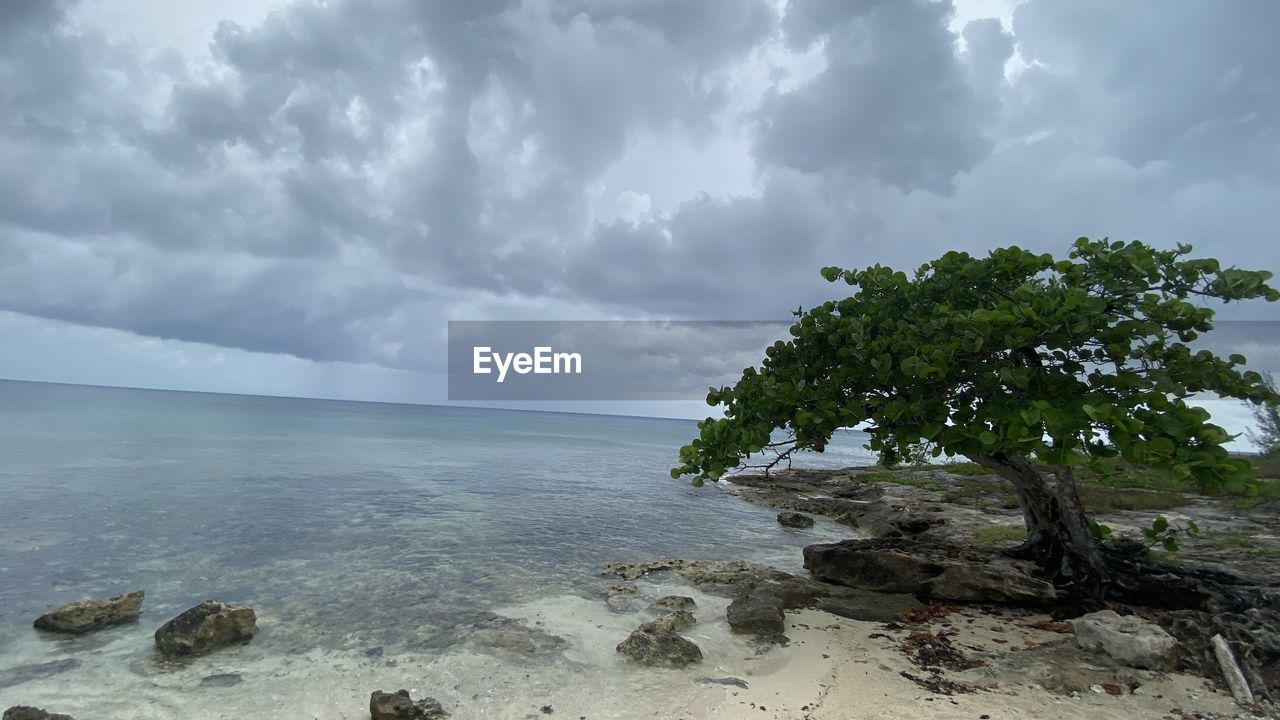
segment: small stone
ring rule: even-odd
[[[449,716],[440,703],[433,698],[427,697],[413,701],[408,690],[401,689],[393,693],[374,691],[371,695],[369,708],[371,720],[438,720]]]
[[[145,592],[141,590],[119,595],[106,600],[89,600],[72,602],[38,617],[33,624],[35,628],[46,631],[74,634],[80,634],[106,627],[134,622],[138,619]]]
[[[230,687],[238,684],[242,682],[242,677],[238,674],[230,673],[220,674],[209,675],[202,678],[200,683],[201,687]]]
[[[1089,686],[1090,692],[1097,694],[1103,694],[1104,690],[1103,686],[1099,684],[1093,684]]]

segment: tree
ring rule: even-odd
[[[1243,356],[1220,357],[1187,345],[1212,327],[1209,300],[1280,299],[1280,293],[1266,284],[1271,273],[1222,267],[1213,259],[1188,259],[1189,245],[1160,251],[1143,244],[1079,238],[1065,261],[1014,247],[996,249],[983,259],[952,251],[918,269],[912,277],[879,265],[862,270],[823,268],[822,277],[858,287],[854,295],[797,314],[789,339],[770,346],[760,368],[747,368],[735,386],[710,390],[708,405],[723,405],[724,416],[699,422],[699,436],[682,449],[673,477],[692,475],[694,485],[719,477],[754,455],[771,452],[774,464],[801,450],[822,450],[837,429],[865,426],[870,448],[890,463],[921,443],[930,444],[933,455],[965,456],[1012,483],[1029,536],[1015,554],[1036,560],[1083,612],[1101,607],[1108,587],[1108,571],[1077,495],[1074,468],[1090,458],[1117,457],[1219,490],[1243,489],[1252,481],[1251,466],[1223,448],[1232,437],[1187,399],[1205,391],[1262,404],[1278,398],[1257,372],[1242,371]],[[775,430],[785,430],[785,440],[774,441]]]
[[[1255,407],[1253,413],[1257,425],[1257,429],[1248,433],[1250,439],[1261,451],[1264,455],[1271,456],[1280,454],[1280,405],[1273,403],[1265,403]],[[1264,382],[1273,393],[1277,392],[1274,379],[1270,373],[1264,373]]]

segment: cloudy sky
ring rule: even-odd
[[[0,377],[256,393],[424,402],[443,400],[444,323],[449,319],[781,319],[835,291],[816,275],[821,265],[916,265],[954,247],[977,252],[1010,243],[1061,254],[1076,235],[1193,244],[1200,253],[1245,267],[1280,271],[1280,43],[1280,4],[1269,0],[1025,0],[472,0],[466,3],[411,0],[81,0],[7,0],[0,4]],[[1225,318],[1276,319],[1276,306],[1226,308]]]

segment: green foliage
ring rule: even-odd
[[[1280,403],[1271,402],[1256,406],[1253,411],[1257,429],[1248,433],[1250,439],[1259,449],[1263,455],[1270,457],[1280,457]],[[1265,373],[1264,382],[1274,394],[1277,390],[1274,379],[1270,373]]]
[[[1280,499],[1280,480],[1262,480],[1249,487],[1245,495],[1230,502],[1230,506],[1239,510],[1251,510],[1257,507]]]
[[[746,457],[763,452],[775,429],[786,429],[797,449],[822,449],[838,428],[865,426],[871,448],[890,466],[920,443],[929,443],[935,456],[982,458],[1023,456],[1049,464],[1077,464],[1080,458],[1118,457],[1209,489],[1244,490],[1252,479],[1249,462],[1227,454],[1228,432],[1209,422],[1207,412],[1185,402],[1202,391],[1260,403],[1280,400],[1256,372],[1242,371],[1243,357],[1221,358],[1206,350],[1194,352],[1187,345],[1213,326],[1208,300],[1280,299],[1267,272],[1222,268],[1216,260],[1188,258],[1189,246],[1157,251],[1146,244],[1080,240],[1064,260],[1014,247],[994,250],[984,259],[953,251],[908,275],[879,265],[861,270],[823,268],[823,277],[857,287],[855,294],[797,314],[789,339],[770,346],[760,367],[747,368],[735,386],[711,389],[706,401],[724,407],[724,417],[699,422],[699,436],[682,449],[672,477],[719,478]]]
[[[1185,527],[1172,524],[1165,516],[1158,516],[1149,528],[1143,528],[1142,533],[1147,542],[1145,552],[1159,545],[1167,552],[1178,552],[1180,548],[1178,537],[1197,537],[1201,534],[1198,525],[1192,521],[1188,521]]]
[[[916,475],[910,472],[898,470],[877,470],[875,471],[863,472],[855,476],[855,480],[864,483],[894,483],[902,485],[917,487],[930,490],[945,490],[945,485],[927,476]]]
[[[942,470],[952,474],[964,476],[985,476],[994,474],[991,470],[972,462],[948,462],[941,467]]]

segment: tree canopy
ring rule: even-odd
[[[706,402],[724,407],[724,417],[701,421],[699,436],[682,449],[673,476],[692,475],[695,483],[720,477],[747,457],[771,450],[786,458],[792,450],[821,450],[839,428],[863,427],[869,434],[871,449],[890,461],[919,443],[929,443],[933,453],[981,458],[1033,457],[1051,465],[1069,464],[1082,457],[1119,457],[1218,489],[1240,487],[1251,478],[1248,462],[1230,457],[1224,446],[1232,437],[1188,400],[1202,391],[1263,404],[1278,399],[1259,373],[1243,369],[1244,356],[1220,357],[1190,344],[1213,327],[1211,301],[1277,300],[1280,292],[1266,284],[1271,273],[1221,267],[1217,260],[1189,258],[1190,246],[1160,251],[1142,243],[1079,239],[1063,261],[1015,247],[997,249],[984,258],[951,251],[911,275],[878,265],[861,270],[824,267],[822,277],[858,287],[853,295],[798,313],[789,339],[770,346],[760,368],[747,368],[736,385],[711,390]],[[773,433],[784,428],[789,438],[775,444]]]

